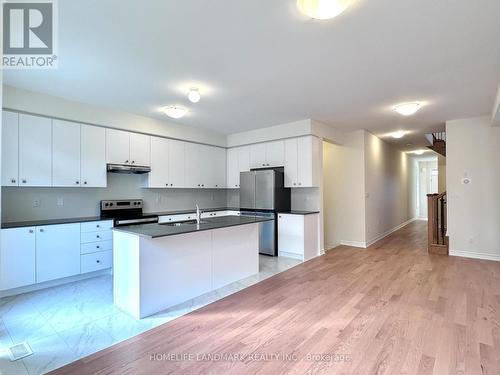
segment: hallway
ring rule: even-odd
[[[367,249],[339,247],[323,256],[302,264],[173,321],[58,370],[53,374],[194,373],[215,374],[226,373],[243,374],[295,373],[390,374],[500,374],[500,263],[453,257],[429,256],[426,249],[427,222],[417,220]]]

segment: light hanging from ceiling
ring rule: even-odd
[[[401,115],[405,116],[409,116],[415,114],[422,106],[422,104],[418,102],[411,102],[407,103],[402,103],[397,105],[393,107],[393,110]]]
[[[297,6],[300,12],[311,18],[320,20],[324,20],[331,19],[337,16],[343,12],[350,4],[351,0],[297,0]]]
[[[188,94],[188,99],[193,103],[197,103],[200,101],[201,97],[201,95],[198,88],[191,88]]]
[[[163,111],[167,116],[176,119],[183,118],[181,117],[185,116],[188,111],[185,107],[175,106],[169,106],[164,108]]]

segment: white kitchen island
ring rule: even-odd
[[[205,220],[200,224],[188,224],[176,227],[165,224],[148,224],[114,228],[113,233],[113,276],[114,304],[138,319],[148,316],[188,300],[259,272],[259,222],[268,220],[264,218],[229,216]]]

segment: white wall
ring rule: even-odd
[[[363,246],[366,240],[365,233],[365,206],[364,143],[364,131],[356,131],[345,134],[344,145],[339,145],[323,142],[323,201],[325,249],[330,249],[342,243],[354,245]]]
[[[446,122],[447,142],[447,175],[448,215],[448,233],[450,240],[450,255],[454,255],[487,259],[500,260],[500,127],[491,127],[491,117],[476,118],[450,121]],[[471,178],[471,184],[461,184],[464,177]]]
[[[438,155],[438,192],[441,193],[446,191],[446,157],[442,156],[443,155]]]
[[[63,98],[51,96],[4,85],[4,95],[2,103],[3,108],[84,123],[97,125],[154,135],[213,145],[226,147],[226,136],[209,130],[173,123],[166,120],[162,121],[156,119],[87,104],[67,100]]]
[[[99,216],[99,200],[114,199],[144,199],[144,212],[155,212],[177,210],[195,210],[196,203],[202,208],[226,207],[226,193],[224,189],[144,189],[140,187],[143,176],[133,175],[108,174],[108,188],[36,188],[2,187],[2,221],[6,222],[78,217]],[[39,207],[33,207],[33,199],[37,199],[40,203]],[[58,198],[62,198],[64,205],[58,207],[57,202]]]
[[[407,154],[398,150],[393,146],[368,132],[364,132],[365,140],[365,152],[364,159],[365,163],[366,241],[369,244],[401,225],[414,218],[415,214],[411,210],[410,200],[412,196],[411,191],[415,187],[411,185],[412,164]]]

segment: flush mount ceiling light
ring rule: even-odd
[[[425,154],[423,153],[427,151],[425,150],[417,150],[413,152],[415,155],[420,155]]]
[[[200,101],[201,97],[200,93],[198,88],[194,88],[194,87],[190,89],[188,94],[188,98],[192,103],[196,103]]]
[[[311,18],[320,20],[324,20],[331,19],[337,16],[343,12],[350,4],[351,0],[297,0],[297,6],[300,12]]]
[[[163,111],[168,117],[176,119],[182,118],[188,111],[185,107],[175,106],[168,106],[163,109]]]
[[[407,103],[402,103],[397,105],[393,107],[393,110],[401,115],[405,116],[409,116],[415,114],[422,106],[422,104],[418,102],[411,102]]]
[[[395,139],[399,139],[405,136],[406,132],[401,130],[402,131],[397,131],[393,133],[390,134],[391,137]]]

